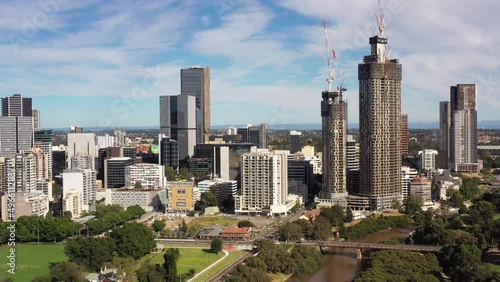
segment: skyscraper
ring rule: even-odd
[[[168,166],[173,168],[177,170],[179,166],[179,144],[177,141],[163,135],[159,135],[159,145],[160,149],[159,154],[159,164],[166,167]]]
[[[114,138],[115,136],[114,142],[115,140],[114,146],[117,147],[125,146],[126,136],[126,131],[122,128],[116,128],[114,131]]]
[[[332,203],[337,204],[346,205],[345,197],[347,196],[347,153],[346,149],[347,127],[347,103],[342,99],[343,89],[339,89],[332,91],[322,91],[321,111],[322,121],[323,157],[323,184],[321,196],[332,201]]]
[[[52,130],[40,130],[34,132],[34,143],[33,147],[39,149],[44,152],[48,154],[48,163],[49,167],[47,168],[48,178],[52,178],[53,171],[52,164],[53,166],[52,145],[52,139],[53,135]]]
[[[449,101],[441,101],[440,104],[440,111],[439,109],[440,117],[439,116],[440,127],[439,138],[440,148],[438,156],[439,158],[439,169],[449,169],[450,151],[449,153],[450,147],[450,138],[451,116],[451,106]]]
[[[72,169],[78,167],[73,167],[73,156],[85,156],[89,156],[89,161],[90,169],[94,170],[95,168],[96,149],[95,140],[95,133],[69,133],[67,139],[68,137],[67,156],[67,168]],[[81,169],[86,169],[86,167]]]
[[[408,155],[409,151],[409,145],[408,140],[409,142],[408,135],[408,115],[406,114],[402,114],[401,117],[401,156],[404,157]]]
[[[297,152],[301,151],[302,147],[301,141],[301,137],[302,133],[298,131],[290,131],[290,153],[293,154],[297,153]]]
[[[18,153],[24,151],[30,151],[33,147],[33,120],[31,116],[2,116],[0,119],[0,156],[7,157],[14,157]]]
[[[475,84],[459,84],[456,86],[451,86],[450,91],[451,127],[450,128],[450,162],[452,165],[452,169],[458,172],[476,172],[478,167],[477,140],[477,107],[476,109],[477,90]]]
[[[33,129],[32,104],[31,98],[22,98],[20,94],[15,94],[12,96],[2,98],[2,117],[0,117],[0,156],[7,157],[14,157],[18,152],[31,150],[33,146]]]
[[[197,137],[196,120],[196,99],[194,96],[184,95],[179,95],[175,96],[160,96],[160,134],[177,141],[179,145],[179,160],[184,160],[185,158],[194,154],[194,147],[196,144]]]
[[[13,96],[7,97],[2,97],[2,116],[18,116],[16,117],[25,116],[32,116],[32,98],[24,98],[19,94],[14,94]]]
[[[267,132],[268,127],[267,123],[261,123],[260,125],[256,126],[249,125],[247,128],[247,141],[245,142],[253,144],[259,148],[263,149],[267,149],[267,140],[268,130]]]
[[[347,166],[347,188],[349,194],[358,195],[359,193],[359,144],[352,135],[348,135],[346,144]]]
[[[402,66],[397,59],[389,59],[386,51],[387,39],[384,35],[384,26],[383,19],[379,25],[379,35],[370,38],[371,54],[364,57],[363,63],[359,64],[358,70],[359,84],[360,154],[360,195],[369,198],[370,209],[377,210],[391,207],[393,200],[401,200],[400,186],[401,160],[401,92]]]
[[[40,116],[40,110],[38,109],[34,109],[33,107],[32,111],[33,121],[34,131],[36,131],[40,130],[41,123]]]
[[[197,144],[203,143],[209,139],[209,130],[211,125],[210,118],[210,68],[208,67],[193,67],[185,69],[181,69],[181,95],[188,95],[196,97],[196,136],[197,134],[196,143]]]

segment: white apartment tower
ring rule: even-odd
[[[430,149],[425,149],[423,150],[418,152],[419,158],[419,170],[422,171],[427,171],[436,169],[437,167],[436,158],[437,160],[438,151]]]
[[[235,197],[236,213],[255,213],[268,212],[274,215],[282,206],[286,205],[288,193],[287,156],[285,153],[275,153],[264,150],[258,150],[257,152],[247,153],[243,154],[241,158],[241,195]]]
[[[90,205],[96,198],[96,172],[87,168],[82,170],[78,169],[72,169],[70,170],[65,170],[62,175],[63,175],[63,199],[70,190],[75,189],[81,193],[82,200],[84,205]]]
[[[140,183],[143,189],[159,189],[165,187],[165,173],[164,166],[155,164],[142,163],[136,164],[125,167],[125,187],[129,188],[133,188],[136,183]]]

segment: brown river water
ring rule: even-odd
[[[364,259],[358,260],[357,257],[357,249],[329,248],[329,254],[325,256],[323,264],[317,272],[312,275],[299,277],[295,276],[288,279],[287,282],[344,282],[354,280],[364,268],[366,261],[366,259],[369,253],[363,252]],[[405,237],[415,228],[395,228],[389,230],[381,231],[353,241],[371,243],[376,243],[390,239],[394,237]]]

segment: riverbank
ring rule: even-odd
[[[365,267],[366,259],[357,260],[357,250],[353,249],[329,248],[330,253],[325,256],[323,264],[315,274],[306,276],[294,276],[287,280],[287,282],[298,282],[309,281],[320,282],[337,281],[341,282],[354,280],[361,272]],[[405,228],[394,228],[377,232],[353,241],[367,243],[377,243],[389,240],[395,237],[399,238],[408,236],[416,227],[407,227]]]

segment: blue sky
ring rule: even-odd
[[[358,123],[358,96],[357,65],[369,51],[368,39],[375,31],[376,0],[275,0],[151,1],[86,1],[52,0],[36,1],[10,0],[0,2],[0,67],[2,71],[0,86],[2,97],[17,93],[33,98],[33,104],[42,112],[42,128],[60,128],[72,125],[91,126],[155,126],[159,121],[158,95],[179,94],[181,67],[211,66],[212,124],[278,123],[320,123],[320,92],[326,89],[326,64],[322,20],[327,20],[330,46],[336,49],[340,67],[346,76],[349,123]],[[403,66],[403,112],[408,113],[410,122],[432,122],[438,119],[438,102],[448,99],[450,85],[461,83],[478,83],[479,120],[499,120],[500,99],[497,94],[499,87],[500,63],[496,56],[500,46],[497,14],[500,2],[493,0],[472,1],[458,0],[382,0],[387,21],[386,33],[391,50],[391,57],[399,58]]]

